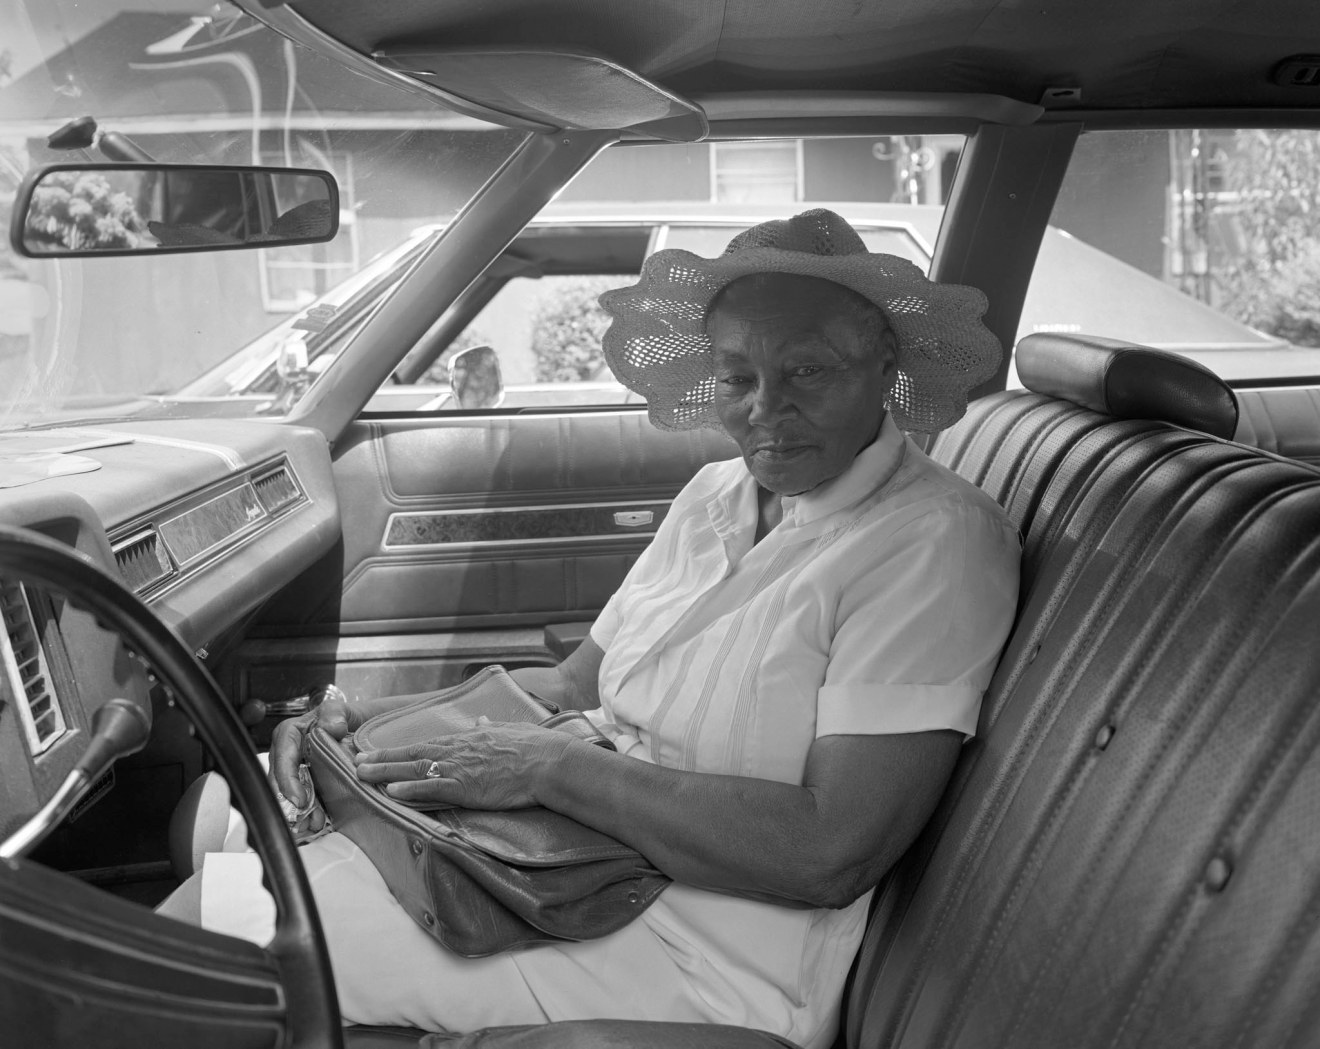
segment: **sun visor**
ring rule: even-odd
[[[470,48],[447,50],[425,47],[379,49],[371,56],[383,67],[415,77],[445,93],[497,114],[547,128],[582,130],[629,130],[669,141],[688,142],[704,139],[709,129],[703,109],[606,58],[595,54],[542,49]]]

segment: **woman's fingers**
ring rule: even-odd
[[[389,788],[391,795],[485,809],[524,808],[537,803],[533,790],[534,772],[539,765],[553,764],[573,737],[531,725],[507,725],[493,724],[437,740],[358,754],[355,759],[359,779],[368,782],[398,785],[414,783],[405,795]],[[427,786],[443,780],[443,787]]]
[[[358,755],[357,775],[362,781],[384,784],[386,793],[399,800],[410,802],[432,802],[438,804],[463,804],[470,800],[465,789],[458,779],[451,778],[445,773],[460,771],[446,768],[445,763],[430,755],[439,749],[434,745],[416,745]]]
[[[427,761],[442,759],[452,750],[452,744],[442,741],[434,741],[371,751],[363,751],[354,756],[354,760],[357,765]]]
[[[386,793],[397,800],[412,803],[433,803],[439,805],[454,805],[463,803],[463,789],[456,781],[442,778],[432,778],[391,783],[385,789]]]
[[[350,729],[348,704],[344,701],[332,698],[324,701],[317,709],[317,726],[323,729],[335,739],[343,739]]]
[[[273,734],[270,750],[270,770],[276,789],[300,809],[311,800],[306,797],[297,770],[302,762],[302,745],[304,729],[300,718],[278,724]]]
[[[369,782],[379,782],[383,783],[400,782],[431,778],[428,774],[433,764],[438,764],[432,759],[422,759],[395,761],[380,759],[378,755],[372,755],[371,761],[358,764],[357,770],[359,779]]]

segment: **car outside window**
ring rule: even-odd
[[[1052,214],[1027,294],[1018,335],[1056,331],[1111,337],[1182,353],[1199,361],[1230,382],[1253,386],[1320,375],[1320,179],[1320,132],[1313,130],[1181,130],[1089,132],[1080,137]]]

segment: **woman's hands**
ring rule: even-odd
[[[477,729],[437,741],[359,754],[355,760],[361,781],[387,784],[386,792],[398,800],[492,810],[523,808],[541,804],[539,789],[572,744],[585,745],[568,734],[528,724],[493,724],[482,718]]]
[[[276,791],[300,809],[306,808],[314,800],[298,773],[303,760],[305,738],[314,726],[322,728],[336,739],[342,739],[350,732],[354,731],[370,717],[383,711],[380,702],[351,702],[341,694],[326,698],[320,705],[300,716],[283,721],[273,731],[270,749],[270,779]]]

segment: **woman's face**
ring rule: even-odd
[[[715,409],[725,429],[738,444],[750,471],[762,487],[782,495],[799,495],[843,473],[861,449],[875,439],[884,414],[883,403],[897,376],[895,340],[887,325],[867,322],[865,300],[843,287],[818,278],[781,274],[758,274],[732,282],[719,294],[707,317],[706,329],[712,341],[716,384]]]

